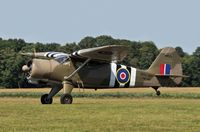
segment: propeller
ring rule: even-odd
[[[20,53],[20,54],[25,56],[29,56],[32,58],[30,59],[29,60],[26,65],[24,65],[22,66],[22,70],[27,79],[29,78],[31,73],[32,67],[32,59],[36,58],[35,57],[36,51],[35,46],[32,51],[34,52],[30,53]]]
[[[32,60],[29,60],[27,64],[25,65],[23,65],[22,70],[27,79],[29,78],[31,73],[32,67]]]

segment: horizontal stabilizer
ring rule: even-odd
[[[154,76],[161,77],[178,77],[187,78],[190,77],[185,75],[181,75],[169,74],[165,75],[161,74],[157,74]]]

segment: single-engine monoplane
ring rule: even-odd
[[[181,81],[183,77],[187,77],[182,74],[182,67],[180,58],[175,49],[170,47],[163,48],[155,60],[147,70],[141,70],[130,66],[126,66],[116,62],[122,61],[126,56],[128,51],[126,46],[118,45],[110,45],[106,46],[84,49],[69,54],[58,52],[48,52],[26,53],[22,53],[22,55],[30,56],[34,58],[27,63],[29,64],[23,66],[22,69],[30,83],[37,84],[43,84],[51,86],[51,90],[49,94],[45,94],[41,96],[41,104],[50,104],[53,102],[53,98],[63,87],[64,93],[60,98],[61,104],[70,104],[74,101],[71,93],[74,87],[85,88],[99,89],[110,88],[122,88],[147,87],[151,87],[155,90],[157,95],[160,95],[159,87],[166,86],[177,86]]]

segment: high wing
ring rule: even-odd
[[[128,51],[128,47],[120,45],[109,45],[107,46],[97,47],[93,48],[83,49],[72,53],[70,57],[75,58],[87,58],[92,60],[103,61],[113,62],[118,61],[122,61],[126,56]]]
[[[88,59],[100,61],[105,61],[110,62],[121,61],[126,57],[128,49],[126,46],[118,45],[110,45],[106,46],[92,48],[84,49],[71,53],[73,54],[68,54],[60,52],[45,52],[27,53],[21,53],[22,55],[29,56],[35,58],[47,58],[59,60],[61,58],[69,58],[69,57],[73,58],[84,59]]]
[[[65,53],[59,52],[37,52],[35,53],[21,53],[22,55],[29,56],[35,58],[35,57],[38,58],[56,58],[67,57],[70,55]]]

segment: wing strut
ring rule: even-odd
[[[73,73],[68,76],[66,76],[65,75],[64,80],[69,80],[71,78],[80,70],[92,59],[88,58],[85,62],[74,71],[72,72]]]

